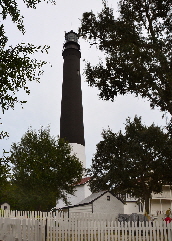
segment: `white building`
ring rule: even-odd
[[[157,215],[160,214],[165,214],[168,209],[171,209],[172,211],[172,188],[171,190],[170,185],[165,185],[164,184],[162,193],[156,194],[152,194],[151,204],[150,211],[151,209],[151,214]]]
[[[84,177],[86,178],[82,178],[82,179],[76,186],[76,190],[74,194],[75,195],[69,195],[68,193],[67,198],[67,199],[70,204],[68,205],[75,205],[80,202],[84,199],[90,195],[91,195],[91,192],[88,185],[88,182],[90,178],[88,177]],[[67,207],[67,206],[63,201],[63,200],[59,199],[56,205],[57,210],[58,209],[61,209],[63,207]]]
[[[1,209],[4,210],[10,210],[10,205],[8,203],[4,203],[2,204],[1,205]]]
[[[108,191],[100,191],[102,192],[93,193],[89,196],[77,204],[72,206],[65,207],[61,210],[68,212],[69,214],[72,213],[92,213],[113,214],[115,218],[118,218],[118,214],[123,214],[124,212],[124,202],[110,192]]]
[[[126,196],[124,208],[124,214],[133,214],[131,213],[143,214],[144,210],[144,205],[135,198],[128,194],[126,194]]]
[[[170,187],[170,185],[164,185],[162,188],[162,193],[157,193],[159,194],[152,193],[152,196],[150,200],[150,214],[157,216],[160,214],[164,214],[165,215],[167,210],[171,209],[172,211],[172,190]],[[144,207],[144,206],[142,203],[138,202],[138,199],[134,198],[128,194],[126,196],[126,204],[124,207],[124,212],[125,214],[138,213],[142,214],[145,212]]]

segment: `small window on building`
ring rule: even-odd
[[[7,208],[7,206],[4,206],[4,210],[8,209]]]
[[[107,196],[107,201],[110,201],[110,196]]]

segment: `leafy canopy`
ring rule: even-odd
[[[81,26],[79,30],[81,36],[87,39],[91,45],[96,44],[99,50],[103,52],[105,56],[105,64],[102,62],[93,67],[91,63],[87,63],[85,72],[87,80],[90,86],[95,86],[100,90],[99,94],[102,99],[113,101],[117,94],[123,95],[129,93],[133,93],[137,96],[149,98],[152,109],[157,105],[162,111],[166,111],[172,114],[172,27],[172,7],[171,0],[160,1],[158,0],[121,0],[119,3],[119,17],[115,19],[112,8],[107,7],[106,1],[102,1],[104,6],[101,12],[97,14],[90,12],[85,12],[81,21]]]
[[[145,201],[146,212],[149,213],[149,200],[152,192],[158,193],[162,191],[162,185],[167,184],[172,184],[172,175],[171,177],[172,169],[172,141],[171,137],[168,133],[164,133],[161,128],[153,124],[148,127],[141,123],[141,119],[136,116],[132,122],[128,117],[125,127],[125,133],[120,132],[114,133],[110,130],[104,130],[102,134],[103,140],[98,143],[96,153],[92,161],[92,165],[89,171],[89,175],[92,176],[90,183],[91,191],[112,190],[117,193],[128,193]]]
[[[14,143],[11,148],[9,159],[12,166],[12,176],[11,183],[14,189],[11,195],[15,196],[16,207],[20,210],[40,210],[45,211],[49,210],[56,205],[56,200],[62,198],[65,202],[67,193],[73,194],[74,192],[75,184],[81,180],[82,176],[82,165],[76,157],[75,155],[71,155],[71,146],[62,139],[56,138],[50,136],[50,130],[48,129],[41,129],[37,132],[32,130],[28,130],[18,143]]]
[[[8,46],[8,36],[6,36],[4,24],[8,16],[11,17],[11,21],[17,25],[18,30],[24,34],[25,30],[23,20],[24,18],[21,14],[16,0],[1,0],[0,3],[1,20],[0,29],[0,106],[3,113],[10,108],[14,108],[15,103],[19,102],[22,103],[27,102],[22,100],[18,100],[17,96],[17,92],[22,88],[27,94],[31,93],[27,86],[27,81],[39,81],[40,76],[43,72],[42,67],[47,63],[44,61],[38,61],[37,59],[30,57],[34,54],[39,51],[43,52],[47,52],[49,47],[47,46],[35,46],[30,43],[26,44],[24,43],[20,43],[15,46]],[[41,0],[23,0],[28,8],[36,8],[37,3],[41,2]],[[55,3],[55,0],[49,0],[45,1]]]

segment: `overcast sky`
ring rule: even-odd
[[[15,106],[15,109],[6,111],[4,115],[1,114],[2,118],[0,127],[9,133],[10,138],[0,141],[0,153],[4,149],[9,152],[10,147],[13,142],[19,142],[21,138],[30,126],[34,129],[38,130],[41,126],[46,127],[50,125],[52,135],[59,135],[60,131],[60,119],[61,97],[63,74],[63,63],[62,52],[64,41],[64,33],[73,30],[77,32],[83,12],[93,10],[95,13],[101,10],[102,6],[101,0],[94,1],[90,0],[85,1],[81,0],[57,0],[57,5],[46,4],[45,2],[38,4],[36,10],[26,8],[22,0],[17,0],[20,6],[21,12],[24,16],[24,21],[26,32],[24,36],[17,30],[16,25],[11,23],[10,18],[5,22],[6,31],[9,38],[9,45],[14,45],[23,42],[28,43],[32,43],[36,45],[50,45],[49,54],[38,54],[34,57],[45,60],[49,63],[44,67],[44,74],[41,78],[40,83],[28,83],[31,93],[28,97],[24,92],[19,92],[19,97],[23,100],[27,100],[27,103],[23,105],[23,110],[19,104]],[[90,49],[89,44],[81,39],[79,41],[81,49],[81,70],[82,88],[83,102],[84,122],[86,149],[87,168],[91,165],[91,160],[96,150],[96,145],[101,139],[101,131],[110,127],[114,132],[118,132],[121,128],[123,131],[127,116],[133,119],[135,115],[142,116],[143,123],[150,126],[153,122],[158,125],[162,126],[166,124],[167,118],[162,119],[162,114],[158,109],[151,110],[147,101],[140,98],[135,98],[130,95],[117,97],[114,102],[99,100],[98,91],[94,88],[89,87],[85,80],[83,73],[85,65],[83,60],[86,59],[95,65],[99,60],[100,56],[102,56],[96,48]],[[108,0],[109,6],[114,8],[114,12],[117,16],[117,1],[113,0]]]

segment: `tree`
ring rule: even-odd
[[[49,47],[47,46],[35,46],[32,44],[26,44],[22,43],[15,46],[8,46],[8,38],[6,35],[4,25],[3,23],[10,15],[12,22],[16,23],[18,30],[24,34],[25,30],[23,20],[24,17],[21,14],[16,0],[1,0],[0,3],[1,16],[0,35],[0,97],[0,104],[3,113],[10,108],[14,108],[15,103],[19,102],[22,103],[27,102],[23,100],[18,100],[17,96],[17,92],[22,88],[27,94],[31,93],[27,86],[27,81],[39,81],[41,73],[43,73],[42,66],[47,63],[44,61],[40,61],[30,56],[39,51],[43,52],[47,52]],[[41,0],[23,0],[28,8],[36,8],[37,3],[41,2]],[[55,0],[46,0],[50,2],[55,3]]]
[[[105,57],[105,64],[101,62],[95,66],[91,66],[91,63],[87,63],[85,72],[87,81],[90,86],[95,86],[100,90],[99,94],[102,99],[113,101],[115,96],[118,94],[124,95],[128,93],[133,93],[137,96],[150,99],[150,105],[153,109],[156,105],[163,111],[167,111],[172,115],[172,34],[172,7],[171,0],[160,1],[158,0],[120,0],[119,5],[119,17],[115,19],[112,9],[107,6],[104,0],[104,7],[101,12],[96,15],[92,12],[85,12],[81,21],[81,26],[79,30],[81,36],[87,39],[91,45],[96,44],[101,52],[103,50]]]
[[[40,77],[43,73],[42,67],[47,63],[44,61],[40,61],[30,56],[39,51],[48,53],[48,46],[35,46],[32,44],[26,44],[22,43],[15,46],[9,46],[7,37],[5,31],[4,23],[8,16],[10,16],[12,22],[17,24],[18,31],[19,29],[24,35],[25,31],[23,20],[24,18],[21,14],[18,5],[17,0],[1,0],[0,3],[1,20],[0,29],[0,107],[3,113],[10,108],[14,108],[16,102],[23,103],[27,102],[23,100],[19,100],[17,96],[17,92],[22,89],[28,94],[31,92],[27,86],[27,81],[39,81]],[[1,160],[0,167],[0,175],[2,175],[1,182],[1,189],[2,185],[6,185],[6,178],[4,179],[7,170],[6,165],[2,164],[6,158],[4,157],[0,159]],[[41,0],[23,0],[28,8],[36,8],[37,3],[41,2]],[[8,137],[8,133],[0,130],[0,140]],[[47,2],[55,3],[55,0],[47,0]]]
[[[16,202],[15,207],[20,210],[38,210],[47,211],[56,206],[56,200],[62,198],[65,202],[67,193],[74,194],[75,184],[81,180],[82,176],[82,165],[76,157],[75,155],[71,155],[71,146],[62,139],[56,138],[50,136],[50,129],[41,129],[37,132],[32,130],[28,130],[18,143],[14,143],[11,148],[9,159],[12,166],[12,175],[11,182],[13,189],[11,196],[13,196]]]
[[[7,177],[8,179],[9,171],[9,166],[7,162],[5,157],[1,158],[0,159],[0,203],[1,203],[5,200],[2,198],[4,198],[6,190],[7,190],[8,182]]]
[[[116,193],[128,193],[145,201],[145,209],[148,214],[149,212],[149,201],[152,192],[159,193],[162,191],[162,185],[167,184],[172,185],[172,161],[171,163],[172,155],[172,140],[168,133],[166,133],[159,127],[152,124],[151,126],[147,127],[141,123],[141,119],[136,116],[133,122],[128,117],[125,127],[125,133],[120,132],[114,133],[110,130],[104,130],[102,134],[103,140],[98,143],[96,153],[92,161],[92,165],[88,172],[91,177],[90,186],[92,191],[108,190],[112,190]]]

